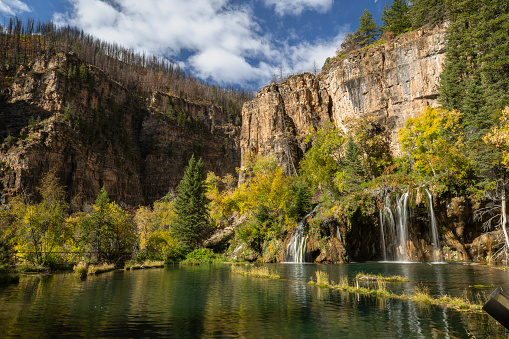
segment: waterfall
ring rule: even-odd
[[[286,250],[286,262],[300,263],[305,262],[305,258],[308,235],[304,235],[305,222],[300,221],[298,225],[295,232],[292,236]]]
[[[385,242],[384,220],[384,216],[382,210],[382,208],[379,212],[380,224],[381,229],[380,233],[381,239],[380,238],[382,250],[383,256],[383,261],[387,261],[387,252]]]
[[[436,220],[433,208],[433,203],[432,196],[428,189],[425,190],[428,196],[429,213],[430,219],[431,238],[432,248],[433,246],[432,260],[436,262],[438,261],[442,261],[441,252],[441,247],[437,227]]]
[[[408,217],[407,200],[409,193],[407,190],[397,201],[396,210],[398,218],[398,235],[399,243],[398,260],[403,261],[408,261],[407,245],[408,237]]]
[[[337,238],[341,243],[342,241],[341,235],[340,233],[339,226],[337,226],[337,235],[336,233]]]
[[[305,228],[307,224],[307,219],[314,214],[318,206],[316,206],[313,211],[306,215],[298,224],[293,235],[292,235],[289,243],[286,248],[286,253],[285,262],[298,263],[306,262],[306,251],[308,236],[307,234],[304,234]]]
[[[384,206],[380,212],[380,216],[381,234],[380,238],[384,261],[388,259],[390,253],[393,260],[408,261],[407,245],[408,237],[408,207],[407,202],[409,193],[407,190],[402,196],[396,195],[394,203],[389,195],[386,196]]]

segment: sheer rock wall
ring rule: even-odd
[[[302,141],[310,127],[316,127],[329,120],[346,132],[348,123],[353,118],[363,115],[374,116],[391,130],[392,150],[398,152],[397,132],[407,118],[423,110],[426,106],[437,107],[438,91],[437,87],[445,58],[445,27],[439,26],[432,29],[426,27],[403,35],[384,44],[356,51],[333,63],[330,68],[315,77],[310,73],[294,76],[281,83],[265,86],[254,99],[244,105],[241,138],[242,157],[250,153],[265,155],[274,154],[281,166],[289,172],[297,165],[307,147]]]
[[[80,68],[83,63],[71,53],[34,61],[30,66],[23,66],[15,70],[5,70],[0,95],[0,203],[6,203],[9,196],[22,194],[31,199],[36,199],[37,193],[36,189],[42,176],[50,170],[54,170],[67,190],[69,199],[77,210],[93,202],[101,187],[105,186],[111,199],[126,206],[135,207],[140,204],[148,204],[162,197],[171,189],[176,187],[192,154],[203,158],[206,169],[219,175],[232,174],[240,164],[239,138],[240,128],[227,123],[227,116],[216,106],[192,103],[179,98],[156,92],[144,98],[111,80],[101,70],[87,65],[89,81],[85,81],[67,72],[71,66]]]

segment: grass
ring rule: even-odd
[[[316,277],[316,281],[315,281],[311,278],[309,283],[323,287],[330,287],[330,281],[329,274],[326,272],[320,271],[316,271],[315,273]]]
[[[48,268],[45,267],[40,265],[22,265],[18,267],[15,270],[21,273],[43,273],[48,271]]]
[[[413,300],[425,303],[430,303],[434,300],[433,299],[429,293],[429,290],[427,286],[420,285],[416,287],[415,287],[413,293],[414,291]]]
[[[476,289],[490,288],[492,288],[496,287],[492,284],[483,285],[479,284],[480,285],[470,285],[468,286]]]
[[[105,264],[97,265],[89,265],[88,268],[88,275],[97,274],[103,273],[111,271],[115,269],[115,265],[113,264],[103,263]]]
[[[82,262],[81,262],[76,265],[73,268],[74,273],[77,278],[82,280],[85,279],[88,273],[88,266],[86,263]]]
[[[164,261],[157,261],[147,260],[143,262],[133,262],[133,261],[126,263],[125,267],[126,271],[128,269],[132,270],[150,268],[157,268],[164,267]]]
[[[399,275],[389,276],[384,276],[380,274],[377,275],[373,274],[368,274],[361,272],[359,272],[356,276],[357,281],[358,280],[370,280],[375,281],[382,280],[388,282],[409,282],[409,280],[407,277],[397,276]]]
[[[478,295],[475,303],[470,302],[465,294],[462,298],[445,296],[438,297],[434,297],[429,294],[429,289],[425,286],[417,286],[413,291],[413,295],[399,295],[386,290],[386,284],[387,280],[383,279],[377,279],[376,287],[373,289],[362,287],[349,286],[348,281],[342,278],[339,284],[331,286],[333,288],[349,292],[356,293],[381,296],[394,299],[407,300],[422,303],[432,304],[467,312],[478,313],[482,313],[482,307],[488,298],[479,294]]]
[[[280,279],[280,276],[272,272],[265,266],[250,266],[246,265],[242,266],[236,265],[232,265],[231,267],[233,273],[246,276],[260,277],[265,278],[276,279]]]
[[[373,288],[360,287],[358,284],[352,287],[347,277],[341,277],[339,283],[335,284],[330,281],[328,273],[321,271],[315,271],[315,278],[311,277],[309,282],[304,284],[314,285],[326,288],[334,289],[352,293],[362,294],[402,300],[407,300],[419,303],[429,304],[441,306],[465,312],[476,313],[482,313],[482,308],[489,298],[485,293],[481,294],[477,294],[475,302],[471,302],[467,297],[466,293],[461,297],[454,297],[446,296],[435,297],[429,294],[429,290],[427,286],[420,285],[414,288],[412,295],[398,294],[393,293],[387,290],[387,282],[400,281],[407,278],[398,277],[398,279],[388,280],[394,277],[386,277],[374,276],[378,279],[370,279],[377,282]],[[250,269],[232,265],[232,271],[237,274],[252,276],[280,279],[278,275],[270,273],[267,267],[253,267]]]

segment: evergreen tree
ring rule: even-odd
[[[365,9],[363,14],[360,18],[360,26],[353,35],[359,37],[359,46],[363,47],[367,46],[373,43],[378,39],[380,31],[379,27],[373,18],[371,13],[366,9]]]
[[[442,75],[439,90],[439,99],[443,106],[449,109],[456,109],[465,111],[465,125],[479,130],[479,121],[483,122],[481,128],[488,128],[493,124],[491,115],[509,104],[509,42],[507,38],[507,27],[505,23],[509,22],[509,0],[487,0],[482,2],[474,0],[466,0],[450,6],[450,11],[452,20],[447,35],[447,42],[446,61]]]
[[[427,24],[434,25],[444,22],[450,18],[450,14],[449,7],[451,4],[452,0],[413,0],[410,9],[410,15],[412,23],[412,28],[418,28],[423,26]]]
[[[479,114],[482,110],[485,105],[485,103],[481,89],[481,81],[479,76],[476,76],[468,82],[467,89],[464,99],[462,103],[462,108],[461,110],[464,114],[465,119],[469,124],[471,128],[478,130],[482,130],[484,125],[485,127],[487,123],[489,124],[490,117],[483,114]]]
[[[509,22],[509,0],[488,0],[484,1],[466,0],[460,2],[452,2],[448,4],[449,17],[451,21],[447,34],[446,59],[439,88],[439,99],[444,107],[465,111],[463,121],[468,148],[469,156],[474,162],[478,177],[481,182],[499,176],[496,164],[501,155],[496,151],[487,148],[482,139],[495,123],[494,114],[509,103],[509,42],[507,38],[507,22]]]
[[[352,190],[357,189],[363,180],[363,168],[360,159],[359,155],[360,151],[352,136],[350,136],[347,141],[345,155],[344,166],[345,180],[346,178],[345,188],[348,190]]]
[[[383,23],[382,28],[382,32],[392,32],[398,35],[403,33],[411,28],[411,23],[409,13],[409,6],[406,0],[394,0],[389,9],[386,2],[381,19]]]
[[[205,195],[206,190],[205,181],[204,165],[201,159],[197,161],[193,155],[190,159],[183,178],[177,188],[177,194],[175,202],[176,218],[173,228],[174,233],[174,237],[178,240],[185,251],[191,251],[199,247],[203,241],[210,233],[209,225],[208,210],[207,208],[208,200]]]
[[[308,186],[305,182],[301,182],[297,184],[294,204],[294,208],[295,214],[298,218],[302,218],[306,213],[310,212],[311,208],[311,203],[312,191],[308,187]]]

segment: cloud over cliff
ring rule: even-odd
[[[171,0],[167,1],[153,0],[69,0],[70,4],[69,11],[54,14],[54,22],[76,26],[102,39],[118,43],[136,50],[161,55],[178,62],[199,77],[223,84],[237,84],[255,89],[268,82],[281,65],[289,73],[312,70],[314,60],[321,66],[325,57],[332,55],[344,36],[340,31],[335,37],[311,42],[282,40],[272,32],[264,28],[267,22],[257,16],[252,4],[240,1],[224,0]],[[273,5],[276,13],[300,13],[305,9],[310,9],[324,11],[328,9],[333,0],[299,0],[290,2],[286,0],[266,0],[266,5]]]

